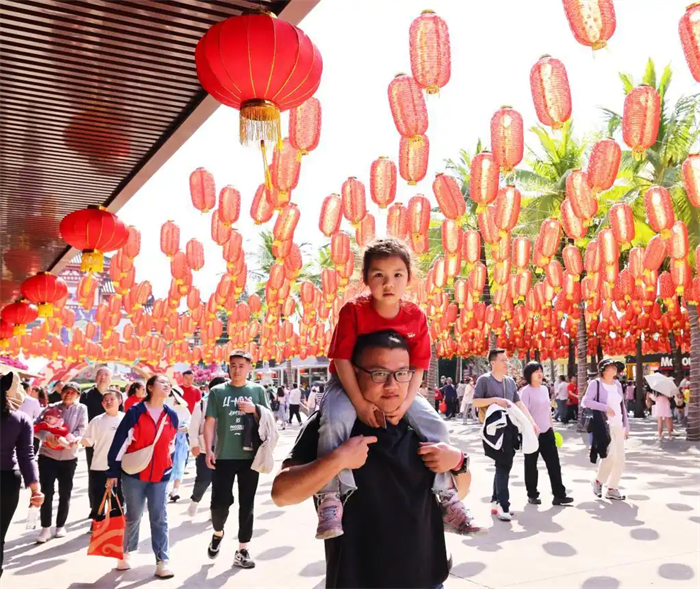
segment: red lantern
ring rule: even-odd
[[[300,212],[296,204],[292,203],[279,212],[273,230],[273,235],[276,242],[291,240],[300,217]]]
[[[319,220],[319,229],[326,237],[330,237],[338,231],[340,227],[342,216],[342,202],[340,197],[336,194],[332,194],[325,198],[322,204]]]
[[[683,48],[685,57],[694,79],[700,83],[700,5],[696,2],[688,6],[679,23],[679,33]]]
[[[494,115],[491,120],[491,148],[496,162],[502,169],[504,173],[510,173],[521,161],[523,157],[524,145],[522,116],[515,110],[508,106],[502,106]]]
[[[646,149],[650,148],[656,142],[660,120],[660,98],[656,89],[646,85],[640,85],[629,92],[625,98],[622,123],[623,137],[625,144],[631,148],[635,159],[639,160],[643,158]]]
[[[218,207],[219,217],[222,223],[230,225],[237,222],[240,216],[241,200],[241,196],[238,190],[231,186],[226,186],[219,192],[219,205]]]
[[[160,239],[160,246],[163,253],[171,259],[179,250],[180,228],[172,221],[168,221],[161,226]]]
[[[19,301],[5,306],[0,313],[0,318],[4,321],[14,326],[13,333],[15,336],[22,335],[26,332],[26,325],[36,320],[38,316],[38,312],[35,306],[23,301]]]
[[[688,198],[693,206],[700,208],[700,154],[690,154],[683,163],[682,168],[682,172],[685,189]],[[696,14],[700,14],[699,10]]]
[[[400,203],[394,203],[388,208],[387,217],[387,234],[392,237],[402,240],[406,240],[408,236],[408,210]]]
[[[633,212],[630,206],[625,203],[616,203],[610,208],[609,215],[610,225],[615,239],[619,245],[624,246],[632,242],[635,236],[635,229]]]
[[[676,221],[671,229],[671,235],[667,247],[668,255],[672,258],[678,260],[686,258],[689,250],[688,231],[686,224],[682,221]]]
[[[441,211],[446,218],[456,220],[464,214],[466,210],[466,204],[459,186],[455,178],[439,173],[436,176],[432,186],[434,194],[436,198]]]
[[[564,231],[568,238],[576,240],[583,238],[588,232],[583,220],[576,215],[571,204],[570,199],[566,198],[561,205],[561,220]]]
[[[411,139],[415,143],[422,143],[428,127],[428,116],[424,98],[420,87],[413,78],[404,74],[398,74],[389,85],[388,90],[389,103],[397,130],[403,138]]]
[[[292,146],[304,156],[318,147],[320,136],[322,113],[321,105],[319,100],[312,97],[290,111],[289,128],[289,139]]]
[[[38,305],[38,317],[52,317],[54,313],[54,306],[57,302],[68,294],[68,289],[66,283],[60,278],[50,273],[42,272],[24,280],[21,286],[21,293],[23,297],[31,303]]]
[[[606,138],[595,143],[592,149],[586,172],[586,177],[588,185],[595,195],[599,192],[610,189],[613,185],[617,176],[621,159],[621,150],[618,144],[611,138]]]
[[[132,226],[128,226],[128,238],[121,250],[127,258],[134,259],[140,252],[141,235],[138,229]]]
[[[492,153],[488,152],[481,152],[473,158],[471,167],[470,188],[470,198],[478,205],[477,210],[478,213],[482,212],[486,206],[494,201],[498,193],[499,172],[499,168]]]
[[[586,222],[593,218],[597,212],[598,208],[598,203],[595,196],[590,189],[586,175],[582,170],[574,170],[567,176],[566,185],[566,193],[572,207],[573,212],[582,220]]]
[[[211,236],[213,241],[219,245],[223,246],[231,238],[232,229],[230,225],[224,223],[219,216],[219,211],[218,209],[213,212],[211,220]]]
[[[453,254],[461,252],[462,242],[462,229],[451,219],[445,219],[442,224],[441,231],[441,236],[443,249],[446,253]]]
[[[685,289],[690,286],[692,279],[692,270],[687,260],[688,259],[675,259],[671,261],[671,276],[676,289],[676,291],[679,296],[683,296]]]
[[[301,162],[297,155],[297,151],[292,145],[289,139],[285,138],[280,148],[274,150],[272,162],[270,169],[270,174],[272,186],[281,192],[280,198],[284,200],[288,200],[289,194],[298,184],[300,174]]]
[[[630,251],[628,257],[628,267],[632,276],[635,280],[636,284],[639,285],[644,271],[644,249],[640,247],[633,247]]]
[[[412,23],[409,30],[409,46],[412,74],[417,84],[426,89],[427,94],[437,94],[442,87],[446,85],[450,78],[451,72],[451,54],[449,34],[446,22],[431,10],[425,10]]]
[[[519,269],[523,269],[527,267],[530,262],[531,254],[531,243],[528,237],[517,237],[513,240],[512,249],[512,263]]]
[[[205,90],[221,103],[240,110],[240,130],[241,142],[262,141],[277,142],[280,138],[280,112],[300,105],[314,94],[320,83],[323,65],[320,52],[300,29],[285,21],[266,14],[250,14],[229,18],[212,26],[196,45],[195,58],[199,80]]]
[[[604,48],[616,29],[616,17],[612,0],[564,0],[564,6],[569,25],[577,41],[584,46],[592,47],[594,51]]]
[[[250,213],[256,225],[267,223],[272,217],[274,213],[274,206],[269,203],[267,197],[267,193],[265,184],[261,184],[258,188],[253,199]]]
[[[587,273],[591,274],[599,272],[602,264],[602,258],[600,248],[600,244],[597,239],[593,239],[586,246],[584,257],[584,267]]]
[[[570,118],[572,109],[570,89],[566,70],[562,62],[545,54],[533,67],[530,74],[530,82],[532,95],[537,116],[541,123],[554,129],[559,129]]]
[[[467,264],[474,264],[480,259],[481,251],[481,237],[478,231],[472,229],[464,232],[462,241],[463,245],[462,252],[462,256]]]
[[[666,256],[666,244],[660,235],[655,235],[647,244],[645,249],[643,261],[645,270],[649,271],[652,270],[654,271],[658,270]]]
[[[213,175],[205,169],[200,167],[191,173],[189,180],[191,197],[194,207],[203,213],[206,213],[214,208],[216,203],[216,198],[215,183]]]
[[[494,222],[501,231],[509,232],[516,226],[520,211],[521,196],[519,191],[512,184],[499,189],[494,206]]]
[[[356,227],[356,242],[359,247],[365,247],[375,240],[375,219],[373,215],[367,213]]]
[[[408,207],[408,216],[409,230],[416,238],[420,235],[427,236],[430,222],[430,203],[423,195],[416,195],[409,200]]]
[[[415,253],[419,255],[427,253],[429,249],[429,239],[427,233],[422,234],[414,233],[410,233],[410,243],[411,247]]]
[[[202,243],[195,239],[191,239],[186,245],[186,256],[187,264],[192,270],[197,271],[201,269],[204,265],[204,252]]]
[[[372,163],[370,171],[370,194],[373,202],[383,209],[392,203],[395,199],[397,186],[397,171],[396,166],[388,157],[382,156]]]
[[[408,185],[412,186],[423,180],[427,172],[428,161],[429,157],[429,140],[427,136],[420,136],[420,140],[402,137],[400,141],[399,156],[399,171],[402,178],[407,181]]]
[[[331,239],[331,259],[336,267],[337,268],[344,266],[351,252],[350,247],[350,239],[347,233],[341,231],[334,234]]]
[[[125,244],[129,236],[128,228],[113,214],[101,207],[89,206],[85,209],[72,212],[62,219],[59,226],[59,232],[62,238],[71,246],[82,251],[81,272],[103,272],[103,253],[117,250]]]
[[[367,212],[366,203],[365,187],[363,183],[358,180],[354,177],[350,177],[343,183],[341,191],[342,196],[343,212],[346,219],[355,225],[360,222]]]
[[[668,239],[670,230],[675,221],[675,218],[671,196],[666,188],[659,186],[651,186],[644,194],[644,205],[647,218],[649,224],[655,232],[660,233],[663,239]]]
[[[477,219],[478,227],[484,242],[493,246],[496,244],[499,238],[499,231],[495,224],[493,217],[494,217],[494,212],[492,207],[487,207],[483,212],[479,213]]]
[[[541,241],[541,252],[544,257],[549,258],[555,255],[559,247],[561,236],[561,225],[557,219],[548,219],[542,222],[540,231]]]

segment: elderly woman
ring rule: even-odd
[[[589,382],[582,404],[582,408],[587,408],[596,412],[599,420],[607,422],[607,428],[609,432],[610,442],[607,448],[607,455],[599,461],[596,478],[592,483],[594,494],[602,498],[603,485],[607,485],[606,498],[612,500],[623,500],[627,498],[619,492],[618,485],[625,465],[625,442],[629,434],[629,425],[624,396],[620,382],[615,379],[618,372],[617,363],[611,359],[604,359],[599,363],[598,368],[599,377]]]

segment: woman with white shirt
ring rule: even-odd
[[[166,399],[166,404],[170,405],[174,410],[178,418],[178,432],[175,440],[174,447],[172,473],[173,486],[168,498],[172,502],[177,502],[180,498],[179,488],[184,477],[184,471],[185,465],[189,452],[189,445],[187,436],[191,415],[188,409],[187,403],[178,389],[172,388],[170,392],[170,396]]]
[[[610,437],[610,443],[607,449],[607,456],[599,461],[596,478],[592,483],[594,494],[601,498],[603,486],[607,485],[606,499],[625,501],[626,497],[619,492],[618,485],[625,465],[625,442],[629,434],[629,425],[624,396],[621,385],[615,378],[618,372],[617,363],[610,359],[603,359],[598,366],[599,378],[590,381],[582,403],[582,407],[601,412],[608,425]]]
[[[467,377],[465,384],[464,394],[462,400],[460,409],[462,413],[463,417],[463,425],[467,425],[471,412],[472,414],[472,406],[475,388],[471,377]]]

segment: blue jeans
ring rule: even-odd
[[[156,557],[156,562],[169,560],[169,534],[167,510],[166,511],[168,481],[154,483],[142,481],[135,477],[124,475],[121,480],[123,493],[126,505],[126,527],[124,541],[124,552],[134,552],[138,550],[140,524],[147,500],[152,542],[152,549]]]
[[[508,512],[510,507],[509,494],[509,475],[513,465],[513,457],[509,457],[495,462],[495,470],[493,486],[492,502],[496,502],[500,504],[504,512]]]

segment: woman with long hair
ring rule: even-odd
[[[172,470],[172,446],[178,431],[178,417],[174,410],[164,403],[171,391],[171,383],[166,375],[153,375],[146,383],[146,395],[144,401],[136,404],[129,409],[118,427],[108,455],[109,468],[107,484],[108,490],[116,485],[120,476],[126,507],[126,530],[124,538],[124,557],[117,565],[118,571],[131,569],[130,555],[138,550],[140,525],[147,499],[151,533],[151,542],[157,564],[155,575],[161,578],[172,578],[174,574],[169,567],[169,530],[166,506],[167,500],[167,490]]]
[[[129,386],[127,390],[127,399],[124,404],[124,412],[128,411],[132,406],[144,400],[146,396],[146,390],[143,382],[137,381],[133,381]]]
[[[178,432],[176,436],[173,455],[173,468],[171,478],[173,482],[172,490],[169,495],[169,500],[174,503],[180,499],[180,494],[179,489],[184,476],[185,464],[189,454],[188,431],[191,415],[188,409],[188,403],[180,393],[173,388],[166,402],[173,408],[178,418]]]
[[[287,397],[284,386],[279,386],[277,389],[276,399],[279,404],[278,409],[276,413],[276,419],[280,421],[282,425],[282,430],[286,429],[287,417]]]

